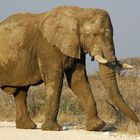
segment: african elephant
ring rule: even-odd
[[[26,99],[28,90],[31,85],[37,85],[44,82],[46,89],[45,121],[42,126],[42,130],[61,130],[62,128],[57,121],[57,117],[64,74],[66,75],[69,86],[79,99],[85,110],[86,114],[86,126],[88,130],[98,131],[105,126],[105,122],[101,120],[98,116],[96,105],[88,80],[85,65],[85,56],[88,52],[93,60],[96,59],[99,63],[100,71],[102,75],[105,86],[112,100],[115,104],[122,112],[133,120],[138,125],[139,120],[135,113],[127,106],[119,91],[116,79],[116,67],[132,68],[132,66],[127,64],[123,64],[118,61],[115,55],[115,52],[113,40],[113,30],[110,18],[106,11],[99,9],[88,9],[70,6],[61,6],[51,10],[48,12],[39,14],[23,13],[15,14],[7,18],[7,19],[0,23],[0,86],[2,90],[13,94],[16,106],[16,128],[25,128],[27,129],[36,127],[35,123],[31,120],[27,111]]]

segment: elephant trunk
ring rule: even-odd
[[[122,112],[127,116],[133,120],[136,124],[140,121],[139,120],[137,116],[135,114],[127,105],[123,99],[118,88],[116,77],[116,74],[115,69],[103,64],[99,64],[101,75],[102,75],[105,86],[109,94],[109,95],[114,103],[118,108],[121,112]]]

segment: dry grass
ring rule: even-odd
[[[114,105],[110,99],[104,88],[101,78],[98,72],[97,73],[89,76],[89,80],[95,99],[97,103],[97,106],[100,118],[101,118],[107,122],[112,122],[116,129],[115,131],[124,132],[122,133],[140,134],[140,132],[130,119],[126,117],[124,117],[122,113],[118,111],[118,110]],[[75,96],[72,92],[68,87],[66,82],[64,82],[61,99],[60,105],[60,109],[59,113],[58,118],[59,123],[62,124],[66,122],[72,122],[76,124],[81,124],[82,126],[85,122],[85,116],[84,111],[81,105]],[[138,116],[140,119],[140,78],[130,74],[129,76],[118,76],[118,84],[122,95],[127,103],[131,108]],[[44,85],[39,86],[30,88],[28,98],[28,108],[31,116],[35,121],[39,122],[43,122],[44,120],[44,116],[45,92]],[[15,106],[14,101],[12,95],[10,95],[0,94],[0,120],[14,120],[15,118]]]

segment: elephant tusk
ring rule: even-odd
[[[96,55],[95,58],[99,63],[103,64],[107,64],[108,62],[106,59],[98,55]]]
[[[133,66],[125,63],[123,63],[122,66],[124,69],[133,69]]]

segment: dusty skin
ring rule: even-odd
[[[113,40],[113,30],[110,18],[106,11],[99,9],[86,9],[77,7],[65,6],[61,6],[42,14],[20,13],[11,16],[0,23],[0,87],[6,92],[14,95],[16,107],[16,128],[26,128],[24,129],[36,128],[36,126],[29,116],[27,109],[26,100],[28,90],[31,85],[37,85],[44,82],[46,89],[46,94],[45,121],[41,128],[44,130],[62,130],[62,127],[57,122],[57,117],[64,74],[65,74],[70,88],[71,88],[85,109],[86,115],[86,129],[92,131],[97,131],[104,127],[105,123],[98,116],[96,105],[88,80],[85,67],[85,56],[87,53],[91,55],[92,60],[96,59],[99,63],[100,71],[102,75],[105,86],[112,100],[115,104],[123,113],[134,121],[136,125],[139,124],[139,120],[135,113],[127,106],[119,91],[116,79],[116,67],[121,67],[125,66],[118,61],[115,55],[115,50]],[[130,65],[125,64],[126,68]]]

